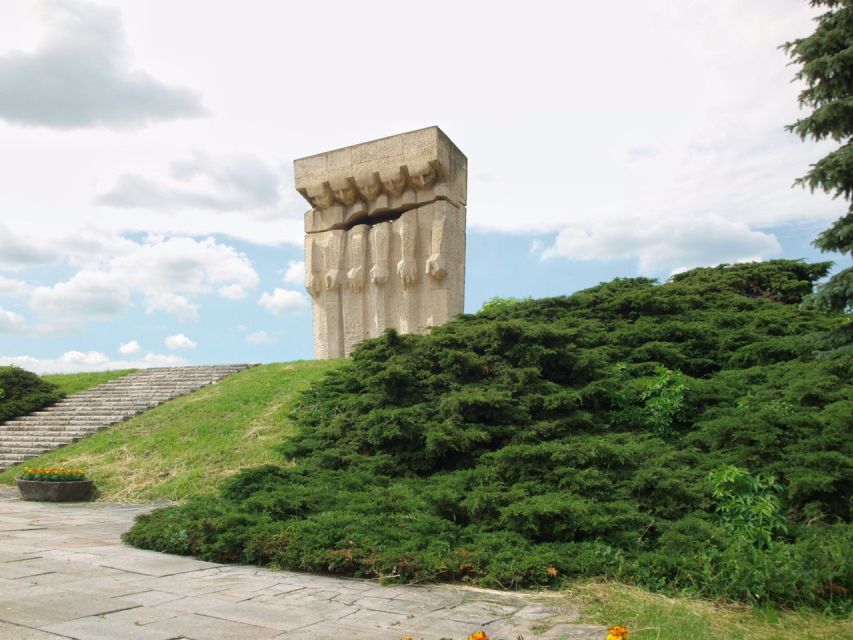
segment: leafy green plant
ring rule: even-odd
[[[768,548],[777,537],[786,533],[779,495],[781,487],[773,475],[751,474],[745,469],[731,465],[727,465],[709,473],[707,477],[711,487],[711,493],[715,501],[715,509],[720,518],[722,525],[733,533],[764,549]]]
[[[484,302],[480,310],[481,313],[499,313],[531,299],[530,297],[525,298],[505,297],[495,296]]]

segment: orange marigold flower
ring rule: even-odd
[[[607,640],[628,640],[628,630],[625,626],[621,625],[617,625],[608,629]]]
[[[468,640],[489,640],[489,638],[485,631],[480,630],[476,632],[469,636]]]

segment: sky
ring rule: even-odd
[[[309,205],[293,189],[292,159],[431,125],[439,125],[469,158],[466,312],[474,312],[491,296],[537,297],[570,293],[616,277],[647,276],[661,280],[690,267],[775,258],[840,259],[818,253],[809,242],[845,210],[842,202],[791,185],[833,146],[801,141],[783,128],[800,117],[794,72],[779,44],[812,33],[814,12],[805,0],[612,0],[608,2],[435,2],[417,6],[394,2],[134,0],[4,0],[0,5],[0,361],[43,373],[186,364],[287,361],[312,358],[310,301],[303,288],[302,217]]]

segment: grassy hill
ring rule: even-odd
[[[336,367],[338,363],[325,361],[266,365],[253,368],[229,377],[217,384],[171,401],[155,409],[63,448],[27,461],[29,466],[60,466],[86,469],[99,487],[101,500],[125,502],[177,500],[212,491],[224,480],[244,467],[284,461],[275,448],[292,430],[288,416],[296,396],[327,371]],[[77,373],[73,376],[49,376],[53,381],[70,388],[81,385],[84,380]],[[13,467],[0,474],[0,482],[11,484],[20,467]],[[93,385],[107,380],[107,374],[86,374]]]
[[[137,371],[136,369],[128,369],[124,370],[116,370],[96,372],[91,372],[67,374],[50,374],[41,376],[44,381],[56,385],[64,395],[71,395],[124,376]]]

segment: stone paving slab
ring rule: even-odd
[[[381,586],[378,582],[273,570],[242,565],[222,565],[123,546],[119,535],[130,527],[135,516],[154,507],[91,503],[68,505],[20,502],[14,489],[0,488],[0,638],[19,640],[365,640],[399,640],[407,635],[420,640],[464,640],[475,631],[484,629],[492,640],[515,640],[520,634],[527,640],[602,640],[606,634],[603,627],[577,624],[578,612],[558,594],[489,591],[456,585]]]

